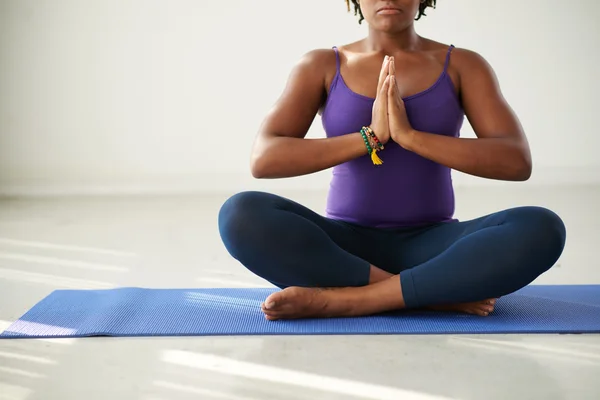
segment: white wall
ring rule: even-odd
[[[9,194],[179,191],[221,189],[227,190],[296,188],[326,189],[330,171],[306,177],[280,181],[257,181],[251,178],[248,165],[251,144],[263,116],[279,95],[292,65],[309,49],[343,44],[362,37],[366,32],[346,10],[343,0],[261,1],[233,0],[0,0],[0,193]],[[594,156],[600,148],[600,114],[596,108],[600,87],[598,76],[600,37],[597,17],[600,13],[600,2],[588,0],[514,0],[490,1],[470,0],[440,0],[438,8],[417,25],[420,34],[480,52],[494,65],[506,95],[521,118],[533,148],[535,168],[531,183],[600,182],[600,158]],[[490,184],[485,180],[454,174],[457,184]],[[308,137],[323,136],[319,116]],[[462,134],[473,136],[467,124]]]

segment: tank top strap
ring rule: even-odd
[[[335,53],[336,59],[336,71],[329,88],[329,96],[330,94],[330,97],[334,90],[337,85],[338,80],[340,79],[341,73],[340,71],[341,65],[340,57],[338,47],[334,46],[332,47]]]
[[[452,50],[456,47],[454,45],[450,45],[448,49],[444,66],[444,73],[446,72],[450,62],[450,58]]]
[[[340,70],[340,66],[341,64],[339,52],[338,48],[335,46],[332,47],[335,53],[336,59],[336,73],[339,74]]]

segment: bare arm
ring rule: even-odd
[[[456,138],[422,132],[413,132],[407,143],[406,148],[431,160],[468,174],[486,178],[513,181],[524,181],[530,177],[532,168],[531,156],[528,142],[519,121],[504,98],[499,87],[495,73],[485,60],[474,52],[459,49],[454,57],[460,76],[460,86],[463,105],[467,117],[477,136],[477,139],[463,138]]]
[[[265,118],[260,128],[254,144],[251,160],[252,175],[257,178],[278,178],[298,176],[318,172],[366,154],[367,150],[363,142],[361,134],[357,132],[332,138],[306,139],[305,137],[322,103],[325,92],[325,77],[327,65],[331,63],[332,55],[328,50],[316,50],[306,54],[292,70],[285,88],[281,96]]]

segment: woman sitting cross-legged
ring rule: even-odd
[[[324,217],[292,200],[264,192],[241,192],[228,199],[219,212],[219,230],[227,251],[247,269],[282,289],[266,298],[261,308],[268,319],[350,316],[358,316],[403,309],[428,309],[460,311],[484,316],[493,311],[496,299],[526,286],[554,265],[565,247],[565,225],[553,211],[537,206],[523,206],[499,211],[463,222],[453,217],[455,207],[451,169],[482,178],[522,182],[530,177],[532,164],[528,143],[518,120],[501,93],[493,69],[477,53],[423,38],[414,31],[415,16],[421,17],[434,0],[352,1],[370,28],[367,38],[338,48],[313,50],[302,57],[291,73],[284,92],[264,120],[255,143],[251,171],[256,178],[280,178],[304,175],[334,168]],[[327,138],[311,139],[304,138],[317,113],[321,116]],[[459,138],[459,131],[466,115],[478,138]]]

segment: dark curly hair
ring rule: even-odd
[[[426,16],[425,11],[428,7],[435,8],[436,6],[437,0],[423,0],[419,6],[419,12],[415,20],[419,20],[422,16]],[[359,24],[361,24],[364,19],[364,17],[360,8],[359,0],[346,0],[347,7],[349,12],[351,11],[351,2],[354,7],[354,15],[359,15]]]

